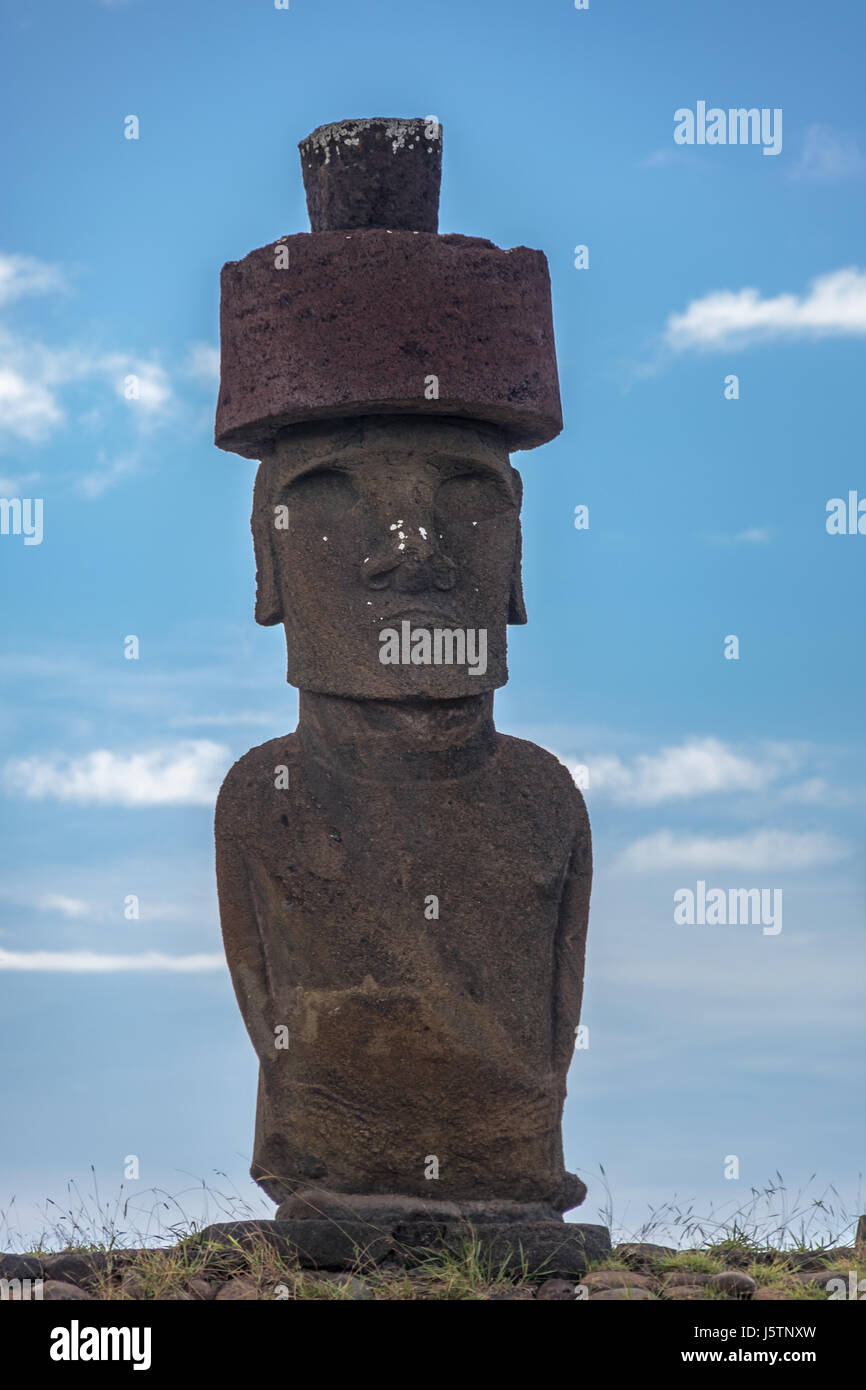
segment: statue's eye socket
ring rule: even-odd
[[[358,499],[355,484],[349,475],[337,469],[322,469],[299,477],[287,490],[285,499],[290,507],[295,506],[322,513],[325,518],[335,516],[350,509]]]
[[[494,477],[486,473],[468,472],[445,478],[437,490],[435,500],[436,511],[444,520],[470,523],[491,517],[513,508],[513,503],[504,486]]]

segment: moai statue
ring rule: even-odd
[[[587,1190],[562,1164],[561,1117],[581,1000],[591,874],[590,832],[584,801],[568,772],[549,752],[493,728],[493,691],[506,683],[506,625],[526,622],[521,585],[520,480],[508,453],[550,441],[562,427],[545,255],[522,247],[504,251],[482,238],[437,234],[442,132],[435,121],[370,119],[320,127],[300,147],[312,232],[283,237],[222,270],[222,370],[216,444],[260,462],[251,518],[257,563],[256,620],[285,627],[289,682],[300,689],[298,729],[251,750],[234,765],[223,784],[215,816],[221,926],[236,995],[260,1065],[253,1176],[278,1204],[278,1220],[339,1216],[385,1222],[413,1216],[499,1221],[559,1221]]]

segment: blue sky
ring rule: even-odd
[[[581,1219],[599,1219],[603,1164],[624,1230],[671,1197],[731,1209],[779,1170],[790,1183],[834,1184],[851,1214],[863,1209],[864,753],[864,535],[827,535],[827,501],[865,491],[864,412],[866,124],[862,92],[863,12],[859,3],[602,3],[580,13],[566,0],[409,6],[377,0],[293,0],[285,12],[262,0],[49,1],[1,6],[6,187],[0,234],[0,497],[43,499],[43,543],[0,534],[4,589],[0,780],[0,1009],[4,1062],[0,1211],[15,1194],[18,1229],[36,1231],[40,1205],[95,1168],[104,1193],[120,1188],[126,1155],[138,1155],[141,1177],[124,1190],[183,1189],[222,1171],[247,1196],[256,1068],[221,956],[212,864],[212,804],[224,770],[248,747],[295,726],[297,695],[285,685],[282,634],[253,624],[253,558],[248,526],[254,465],[212,447],[220,265],[307,224],[296,144],[319,123],[362,115],[437,115],[445,132],[440,228],[543,249],[549,258],[566,430],[552,445],[514,458],[524,477],[524,578],[530,626],[510,631],[510,685],[497,695],[497,724],[587,768],[596,860],[584,1015],[591,1046],[575,1056],[565,1117],[566,1159],[591,1185]],[[783,930],[674,924],[673,894],[702,880],[710,887],[781,889]],[[783,148],[674,144],[674,112],[698,105],[782,109]],[[123,917],[128,894],[141,899],[140,920]],[[123,658],[128,634],[140,638],[140,660]],[[123,138],[127,115],[139,116],[140,139]],[[127,375],[139,377],[140,399],[123,398]],[[574,529],[577,505],[589,506],[589,529]],[[588,246],[589,268],[574,269],[575,246]],[[739,660],[724,659],[727,636],[739,637]],[[723,1177],[728,1155],[739,1157],[739,1180]],[[739,399],[724,398],[727,375],[739,377]]]

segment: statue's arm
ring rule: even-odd
[[[233,812],[231,787],[228,778],[220,793],[215,820],[216,870],[221,927],[227,960],[240,1010],[257,1055],[263,1060],[274,1056],[274,1003],[256,908],[253,877],[241,840],[236,831],[237,817]]]
[[[579,799],[577,825],[561,898],[556,944],[556,984],[554,1050],[554,1069],[564,1080],[572,1057],[575,1041],[575,1030],[579,1022],[583,989],[585,955],[592,873],[592,850],[589,820],[582,794],[575,787],[574,792]]]

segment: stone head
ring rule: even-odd
[[[255,486],[252,522],[257,564],[256,620],[263,625],[284,624],[290,683],[304,690],[358,699],[455,699],[495,689],[506,683],[506,625],[526,622],[521,585],[520,476],[510,463],[505,435],[494,425],[455,418],[409,415],[367,416],[295,426],[278,434],[272,451],[261,463]],[[445,638],[442,661],[425,660],[423,646],[415,646],[415,658],[385,663],[383,631],[398,634],[403,642],[420,631],[464,632],[474,660],[447,660],[460,654]],[[478,659],[483,631],[484,662]]]

